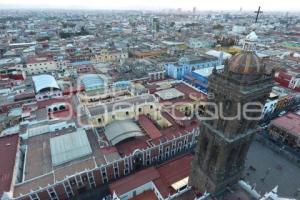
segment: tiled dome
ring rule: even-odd
[[[263,72],[263,67],[260,63],[260,60],[258,56],[253,52],[243,52],[245,51],[242,52],[237,54],[232,57],[229,61],[229,71],[236,73],[243,74],[257,74]]]

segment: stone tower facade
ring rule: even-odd
[[[209,98],[206,108],[205,116],[207,119],[201,121],[201,132],[198,139],[198,143],[192,163],[190,174],[189,184],[199,193],[208,192],[214,194],[237,182],[242,176],[246,156],[250,145],[255,133],[255,128],[262,111],[263,105],[271,90],[272,86],[272,75],[265,75],[265,67],[261,64],[259,59],[255,53],[255,45],[257,38],[256,34],[253,32],[246,37],[242,52],[235,55],[230,60],[225,62],[224,70],[220,71],[214,69],[212,74],[209,79],[208,92],[214,98]]]

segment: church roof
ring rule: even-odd
[[[263,67],[260,63],[260,60],[258,56],[253,52],[242,52],[233,56],[229,61],[229,70],[232,72],[244,74],[262,73],[261,72],[263,71]]]

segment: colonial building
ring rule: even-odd
[[[190,127],[189,129],[181,128],[177,124],[172,124],[176,131],[169,129],[164,133],[158,135],[153,132],[154,124],[148,120],[145,122],[146,117],[140,118],[138,123],[144,135],[139,140],[135,140],[137,145],[125,142],[112,146],[100,147],[99,139],[93,131],[74,128],[72,123],[65,123],[59,120],[57,123],[49,124],[47,128],[38,128],[32,125],[28,131],[22,136],[27,142],[22,151],[20,156],[16,162],[21,162],[20,166],[25,165],[24,172],[21,167],[10,171],[8,175],[16,174],[20,174],[20,180],[16,181],[13,185],[10,193],[4,195],[9,199],[33,199],[37,200],[46,199],[71,199],[81,193],[86,192],[97,187],[101,187],[144,168],[154,166],[166,161],[191,150],[196,143],[196,139],[199,134],[199,129],[196,121],[186,121],[185,125]],[[113,132],[117,131],[117,138],[123,138],[125,141],[124,132],[132,131],[131,126],[124,130],[117,127],[107,127],[107,129],[112,128]],[[77,154],[80,143],[85,145],[80,147],[84,148],[85,154]],[[178,174],[178,178],[187,177],[186,168],[181,170],[185,174]],[[4,191],[10,191],[9,182],[6,187]],[[46,157],[50,160],[46,163],[42,161]],[[11,143],[11,147],[17,149],[15,144]],[[162,193],[166,198],[170,193]],[[12,157],[13,160],[7,160],[11,163],[16,159]],[[60,158],[68,158],[68,160],[60,160]],[[151,177],[152,180],[160,177]],[[59,164],[64,162],[68,162],[68,164]],[[3,141],[3,146],[8,142]],[[189,161],[189,157],[183,159]],[[57,159],[58,163],[53,162]],[[44,151],[39,149],[44,148]]]
[[[122,59],[127,59],[128,57],[128,52],[124,51],[114,50],[110,50],[104,49],[100,51],[100,53],[92,57],[91,58],[91,59],[93,63],[106,62],[118,61]]]
[[[53,60],[47,57],[41,57],[35,58],[37,57],[30,57],[26,62],[26,63],[23,67],[26,74],[31,75],[46,73],[49,73],[58,70],[57,63]]]
[[[180,58],[178,62],[171,63],[167,63],[165,64],[165,68],[167,76],[177,79],[182,79],[186,74],[198,69],[215,66],[219,64],[219,60],[218,59],[208,55],[203,55],[199,56],[185,56]]]
[[[247,153],[255,132],[255,127],[260,116],[263,105],[271,90],[272,86],[272,77],[269,75],[265,75],[265,69],[255,52],[255,42],[257,38],[256,34],[253,32],[247,36],[242,52],[232,57],[225,65],[224,70],[218,70],[214,69],[209,81],[208,93],[213,94],[214,98],[209,99],[205,117],[210,117],[210,113],[216,113],[217,109],[220,112],[210,120],[206,120],[202,122],[201,133],[198,140],[198,144],[192,164],[192,168],[190,172],[190,184],[198,193],[203,194],[207,191],[213,195],[224,190],[228,186],[235,184],[242,176]]]
[[[149,57],[154,57],[162,55],[162,54],[167,52],[166,51],[165,49],[148,49],[142,48],[139,48],[135,49],[131,49],[129,53],[130,55],[131,56],[135,58],[143,59]]]
[[[104,126],[116,120],[133,119],[137,118],[139,115],[144,114],[153,118],[157,120],[159,113],[159,103],[157,99],[152,95],[148,94],[143,94],[145,95],[136,96],[119,100],[117,101],[110,102],[106,104],[99,104],[95,106],[89,106],[85,107],[85,111],[89,119],[90,124],[97,126]]]
[[[270,124],[269,125],[269,132],[272,137],[276,140],[286,144],[294,148],[299,150],[300,148],[300,116],[299,114],[290,112],[290,113],[272,120]]]

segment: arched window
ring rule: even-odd
[[[237,148],[233,148],[230,152],[227,160],[226,167],[227,170],[231,170],[235,161],[236,157],[237,152],[238,154],[238,150]]]
[[[209,140],[208,139],[206,136],[204,136],[201,141],[200,146],[200,156],[204,157],[205,156],[208,149]]]
[[[229,110],[232,103],[230,100],[225,100],[225,104],[224,108],[225,110]]]
[[[245,158],[244,157],[244,156],[248,150],[248,145],[247,144],[243,144],[242,147],[241,147],[237,157],[237,161],[238,163],[236,164],[240,164],[244,163]]]
[[[208,162],[209,170],[212,171],[213,171],[214,168],[218,157],[219,151],[219,147],[216,145],[214,145],[211,151],[209,163]]]

